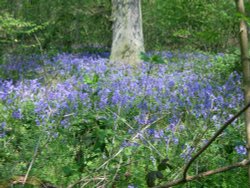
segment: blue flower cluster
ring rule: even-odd
[[[1,69],[20,71],[19,74],[25,74],[24,70],[34,71],[31,73],[38,76],[34,78],[18,80],[14,82],[11,80],[0,80],[0,103],[7,108],[15,119],[22,119],[22,104],[28,101],[34,103],[34,111],[36,118],[37,125],[43,126],[59,117],[66,117],[70,114],[79,115],[83,111],[112,109],[113,110],[122,109],[123,114],[129,114],[133,110],[133,116],[132,121],[139,127],[149,124],[161,117],[166,116],[164,120],[168,126],[164,129],[156,129],[152,128],[148,129],[147,134],[157,139],[163,138],[167,141],[169,136],[164,133],[171,131],[174,136],[176,129],[176,125],[181,122],[185,121],[186,117],[192,117],[196,119],[209,120],[215,125],[219,125],[228,117],[228,113],[238,109],[243,103],[243,93],[241,87],[241,77],[237,72],[233,72],[228,78],[224,78],[224,82],[219,82],[220,78],[209,72],[213,65],[210,63],[214,57],[198,53],[190,54],[165,52],[160,54],[165,60],[166,64],[151,64],[146,62],[136,67],[132,67],[128,65],[117,65],[108,61],[108,59],[95,56],[84,55],[62,54],[56,56],[51,59],[45,59],[43,65],[39,64],[35,64],[35,61],[25,62],[14,62],[7,65],[2,65]],[[66,118],[61,119],[60,124],[65,128],[70,127],[70,121]],[[172,137],[173,141],[178,143],[177,137]],[[187,153],[186,155],[190,156],[190,148]],[[0,122],[5,120],[0,118]],[[181,129],[185,129],[184,125]]]
[[[246,148],[244,146],[240,145],[238,146],[236,146],[235,149],[238,154],[245,155],[247,154]]]

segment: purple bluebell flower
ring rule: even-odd
[[[246,155],[247,154],[247,150],[246,149],[243,145],[238,145],[240,146],[236,146],[235,149],[238,154],[242,155]]]
[[[6,122],[2,122],[0,125],[0,138],[4,138],[6,135],[5,129],[7,124]]]
[[[138,147],[140,145],[138,143],[134,142],[127,141],[123,141],[122,145],[120,146],[123,147],[130,147],[130,146],[134,147]]]
[[[21,119],[22,117],[21,109],[19,109],[12,112],[12,117],[16,119]]]
[[[2,122],[0,128],[1,129],[5,129],[5,128],[7,124],[6,122]]]
[[[164,131],[162,130],[157,130],[159,131],[155,131],[154,134],[154,138],[156,139],[160,139],[164,137]]]
[[[189,145],[190,144],[185,144],[185,146],[183,146],[184,151],[180,156],[187,161],[191,159],[191,156],[195,149],[195,148]]]
[[[136,186],[132,185],[128,185],[128,187],[126,188],[138,188]]]
[[[142,113],[134,118],[136,119],[135,120],[141,125],[145,125],[149,123],[150,123],[149,118],[149,114],[144,112],[145,113]]]

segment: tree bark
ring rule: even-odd
[[[112,28],[113,32],[111,55],[110,60],[113,62],[122,63],[126,63],[134,65],[140,62],[140,53],[145,51],[144,50],[143,32],[142,25],[141,2],[141,0],[112,0],[112,14],[113,24]]]
[[[240,28],[239,35],[240,44],[241,52],[241,59],[243,70],[243,84],[244,90],[245,104],[249,103],[250,101],[250,63],[248,49],[248,35],[246,22],[242,19],[240,21],[240,25],[239,30]],[[246,135],[247,149],[248,161],[250,158],[250,109],[248,108],[245,113],[245,117]],[[239,13],[245,15],[244,0],[235,0],[236,4],[237,10]],[[250,188],[250,167],[249,165],[248,170],[249,186]]]

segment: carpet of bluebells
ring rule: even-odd
[[[20,57],[10,58],[8,63],[0,65],[0,136],[0,179],[7,179],[17,175],[25,175],[31,160],[34,156],[34,149],[39,148],[36,158],[29,175],[51,182],[56,185],[64,187],[81,179],[80,184],[90,187],[97,187],[103,185],[107,187],[145,187],[176,178],[181,176],[181,168],[190,158],[213,134],[220,126],[243,106],[243,93],[241,85],[241,74],[235,71],[231,71],[226,74],[216,70],[216,62],[224,58],[224,54],[210,55],[199,53],[162,52],[157,54],[163,58],[164,63],[150,62],[145,62],[135,67],[108,62],[108,54],[61,54],[51,57],[31,56],[27,58]],[[231,125],[197,162],[190,170],[192,174],[236,162],[245,157],[244,126],[241,118]],[[233,182],[228,181],[233,174],[244,175],[245,170],[240,170],[206,180],[190,185],[196,187],[203,185],[215,187],[222,184],[226,187],[234,186]]]

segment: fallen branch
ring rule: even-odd
[[[209,147],[224,130],[235,120],[250,107],[250,103],[249,103],[243,107],[239,112],[223,124],[223,125],[205,145],[194,155],[184,167],[183,173],[183,177],[179,179],[172,181],[164,185],[156,187],[157,188],[165,188],[176,185],[182,184],[186,182],[191,181],[195,179],[197,179],[210,175],[225,171],[230,170],[234,168],[245,166],[249,164],[250,162],[249,160],[245,160],[239,163],[236,163],[230,166],[219,168],[215,170],[208,171],[194,176],[187,176],[187,173],[189,168],[194,161]]]
[[[173,186],[178,185],[191,181],[203,178],[207,176],[208,176],[219,173],[234,169],[240,167],[244,167],[249,165],[250,164],[250,160],[243,160],[243,161],[227,166],[219,168],[212,170],[207,171],[193,176],[186,176],[185,180],[184,178],[183,178],[172,181],[164,185],[162,185],[154,187],[155,188],[168,188]]]
[[[213,137],[209,139],[207,143],[195,154],[185,166],[184,168],[183,175],[183,179],[185,180],[187,176],[187,172],[192,163],[210,146],[223,131],[235,120],[250,107],[250,103],[249,103],[244,107],[235,115],[226,122],[223,125],[214,135]]]

